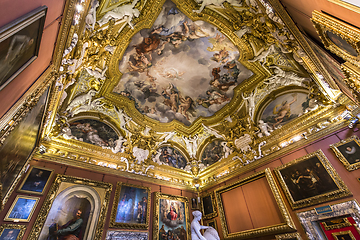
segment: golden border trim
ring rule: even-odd
[[[360,13],[360,7],[358,7],[352,4],[339,0],[327,0],[330,2],[338,5],[347,9],[351,10],[355,12]]]
[[[6,215],[4,219],[4,221],[24,222],[28,222],[30,221],[33,214],[35,210],[40,199],[39,197],[34,197],[21,195],[17,195],[11,206]],[[35,202],[27,219],[11,218],[9,216],[13,210],[16,204],[20,198],[25,199],[35,200]]]
[[[343,218],[341,219],[345,222],[341,223],[328,226],[329,225],[327,225],[325,220],[321,222],[323,225],[325,229],[325,230],[329,231],[328,230],[338,229],[350,226],[352,226],[352,225],[347,218]]]
[[[292,209],[297,209],[318,204],[340,198],[352,195],[352,194],[335,170],[321,149],[306,155],[274,169],[274,171],[287,198],[289,202]],[[328,193],[322,194],[296,201],[292,197],[290,192],[282,176],[280,171],[288,167],[316,156],[339,189]]]
[[[57,174],[54,182],[52,186],[49,191],[35,222],[28,237],[28,240],[36,240],[38,239],[47,217],[51,208],[52,204],[56,197],[61,183],[65,182],[89,186],[92,187],[105,188],[105,195],[104,200],[101,204],[101,209],[99,215],[95,233],[94,235],[94,239],[101,239],[103,232],[105,224],[105,220],[110,199],[111,190],[112,190],[112,183],[107,183],[96,181],[70,176],[59,174]]]
[[[201,197],[201,210],[202,208],[203,218],[204,220],[213,218],[217,216],[217,208],[215,196],[214,192],[211,192],[206,194],[202,196]],[[209,197],[210,196],[213,209],[213,213],[205,215],[205,211],[204,207],[203,200],[205,197]]]
[[[348,171],[352,171],[357,169],[360,168],[360,162],[354,163],[353,164],[349,163],[342,153],[340,151],[338,148],[338,147],[353,141],[360,147],[360,142],[359,138],[355,135],[352,136],[335,144],[330,145],[330,147],[334,152],[337,158],[338,158]]]
[[[0,227],[0,236],[2,235],[4,230],[7,229],[20,229],[20,231],[16,239],[17,240],[21,240],[26,230],[26,225],[9,224],[2,224]]]
[[[160,206],[160,199],[166,199],[171,200],[184,202],[184,205],[186,224],[187,239],[191,239],[190,228],[190,220],[188,212],[189,206],[188,207],[189,202],[187,197],[178,196],[165,194],[159,192],[155,192],[154,200],[154,204],[153,211],[154,211],[153,216],[153,220],[152,222],[153,226],[152,231],[153,235],[152,239],[155,240],[159,240],[159,224],[160,218],[159,214]]]
[[[295,239],[299,240],[303,240],[302,239],[299,233],[297,232],[295,233],[288,233],[280,235],[275,235],[276,240],[285,240],[290,239],[290,240],[295,238]]]
[[[32,194],[39,195],[43,195],[54,173],[54,171],[55,170],[42,167],[36,166],[31,166],[22,182],[17,191],[19,192]],[[26,190],[21,190],[21,189],[29,176],[31,172],[34,168],[40,169],[43,170],[49,171],[51,172],[44,187],[43,188],[42,192],[38,192]]]
[[[344,231],[332,233],[333,238],[336,240],[342,240],[337,237],[337,236],[347,234],[351,237],[352,240],[356,240],[354,236],[350,230],[346,231]]]
[[[295,224],[291,218],[290,214],[285,205],[284,201],[276,184],[273,176],[271,172],[270,168],[266,168],[266,169],[260,172],[254,174],[246,178],[240,180],[230,185],[221,187],[215,190],[215,194],[217,199],[222,231],[224,235],[224,239],[230,239],[234,238],[239,239],[245,239],[263,236],[291,231],[296,230]],[[279,208],[279,210],[285,222],[285,223],[278,224],[239,232],[235,233],[229,233],[228,230],[227,223],[221,196],[222,193],[257,180],[265,176],[275,200]]]
[[[148,229],[149,225],[150,211],[151,188],[138,185],[129,184],[120,182],[117,182],[116,190],[111,214],[110,219],[110,227],[118,228],[135,229]],[[141,223],[137,224],[123,223],[116,222],[116,215],[118,208],[118,203],[120,199],[120,196],[121,190],[123,186],[126,187],[132,187],[146,190],[148,195],[147,202],[147,204],[146,223],[142,224]]]

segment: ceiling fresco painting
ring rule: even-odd
[[[237,61],[239,54],[237,49],[230,41],[212,25],[203,21],[192,21],[179,10],[174,3],[169,0],[164,3],[161,12],[151,29],[143,29],[134,36],[123,56],[118,69],[123,73],[120,81],[113,91],[134,100],[137,108],[143,114],[161,122],[169,122],[175,119],[189,126],[198,116],[207,117],[211,116],[229,102],[233,96],[233,89],[244,80],[252,76],[252,72]]]
[[[306,49],[310,48],[294,23],[286,17],[284,9],[274,0],[204,1],[200,3],[192,0],[181,0],[84,1],[84,8],[89,10],[71,25],[72,32],[68,37],[56,82],[41,142],[48,150],[43,156],[55,159],[66,157],[66,161],[77,161],[139,176],[189,187],[196,183],[202,185],[217,181],[270,158],[295,142],[290,140],[297,134],[304,141],[311,138],[312,134],[338,123],[340,118],[329,118],[326,112],[335,111],[339,114],[347,100],[338,94],[336,89],[325,88],[321,73],[326,70],[318,68]],[[270,6],[275,3],[278,7],[277,12]]]
[[[184,170],[187,164],[187,160],[186,159],[180,151],[172,147],[168,146],[165,146],[158,149],[156,155],[153,156],[152,160],[160,165],[164,164],[168,166],[173,167]]]
[[[288,123],[292,120],[300,116],[305,112],[309,111],[310,108],[309,103],[313,108],[318,105],[313,106],[311,105],[312,103],[308,97],[308,94],[296,92],[288,93],[278,97],[274,100],[269,103],[266,107],[260,118],[263,122],[269,124],[271,131],[279,128]]]

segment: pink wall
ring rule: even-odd
[[[33,0],[29,1],[25,0],[2,0],[0,10],[0,27],[5,25],[33,10],[41,6],[46,5],[48,8],[45,24],[42,37],[38,58],[33,62],[9,84],[0,92],[1,105],[0,106],[0,117],[2,117],[11,107],[27,90],[40,76],[47,68],[51,63],[55,44],[60,26],[61,18],[63,13],[63,9],[65,4],[65,0]]]

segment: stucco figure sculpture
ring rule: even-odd
[[[191,223],[191,240],[220,240],[219,236],[216,230],[213,228],[209,226],[204,226],[200,225],[199,221],[201,220],[202,214],[200,211],[193,211],[192,213],[194,217],[193,221]],[[204,235],[202,235],[200,231],[202,229],[206,229],[204,233]]]

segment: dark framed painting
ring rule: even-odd
[[[0,91],[37,58],[39,50],[47,10],[47,6],[42,6],[6,25],[0,29]]]
[[[333,238],[336,240],[356,240],[354,236],[349,229],[348,231],[346,231],[336,232],[332,233]]]
[[[217,216],[217,212],[215,196],[213,192],[211,192],[204,195],[201,198],[201,204],[203,215],[203,219],[210,219]]]
[[[209,226],[217,230],[217,224],[216,219],[214,219],[212,220],[207,222],[207,226]]]
[[[275,172],[290,204],[292,209],[296,209],[340,198],[351,195],[351,193],[334,169],[322,151],[319,150],[274,169]]]
[[[190,222],[188,210],[188,200],[186,197],[170,195],[160,193],[156,191],[154,199],[154,211],[152,225],[153,223],[153,240],[172,239],[191,239],[190,231]]]
[[[0,226],[0,240],[21,240],[26,230],[26,225],[7,224],[4,224]]]
[[[108,230],[107,233],[105,240],[148,240],[148,232],[134,231],[124,231]]]
[[[360,141],[358,137],[354,135],[350,137],[335,144],[330,145],[330,147],[334,152],[337,157],[349,172],[357,169],[360,168]]]
[[[38,134],[41,126],[49,90],[48,87],[42,94],[39,99],[38,102],[27,114],[9,135],[5,140],[4,144],[0,148],[0,178],[2,186],[2,206],[4,206],[12,192],[15,190],[16,186],[20,181],[26,170],[32,154],[38,140]]]
[[[31,166],[28,172],[20,186],[18,191],[21,192],[32,194],[36,194],[41,195],[43,194],[53,173],[53,169],[42,168],[44,167]]]
[[[3,221],[29,222],[38,203],[39,199],[38,197],[23,196],[19,195],[18,195],[10,208]]]
[[[110,220],[110,226],[113,227],[123,228],[142,229],[148,229],[149,224],[150,210],[150,203],[151,189],[148,187],[146,187],[118,182],[115,195],[113,207]]]
[[[199,198],[190,198],[190,203],[192,211],[193,210],[198,210],[199,208],[199,204],[200,206],[198,199]]]
[[[48,239],[56,239],[60,237],[63,239],[75,239],[74,236],[78,239],[101,239],[103,233],[106,215],[108,208],[112,188],[112,184],[103,182],[95,181],[87,179],[57,174],[53,184],[49,190],[49,193],[43,203],[36,220],[27,239],[39,239],[43,240]]]

